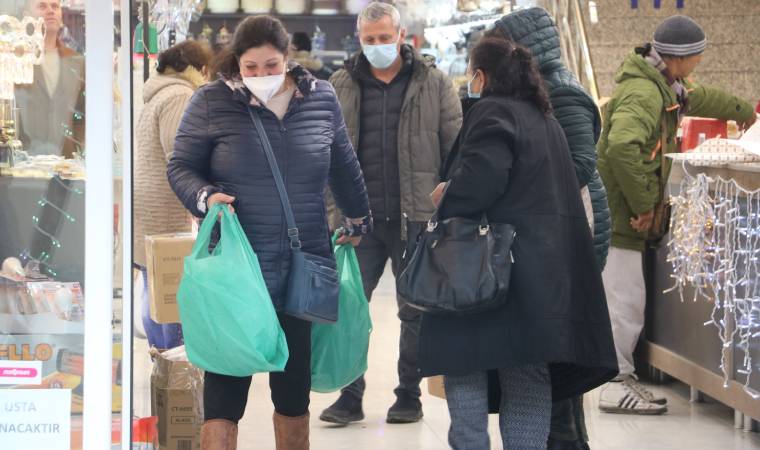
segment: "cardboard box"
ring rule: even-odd
[[[159,449],[164,450],[200,450],[200,434],[203,418],[202,398],[203,394],[203,372],[188,362],[180,361],[171,361],[156,352],[151,352],[154,359],[154,366],[151,378],[151,397],[152,415],[158,417],[158,433]]]
[[[446,398],[444,386],[444,380],[443,376],[435,376],[427,378],[428,390],[429,394],[433,396],[439,398],[444,399]]]
[[[194,243],[194,239],[190,233],[146,236],[146,260],[151,301],[150,306],[150,316],[156,323],[176,323],[180,322],[177,300],[177,293],[184,268],[184,258],[190,254]]]

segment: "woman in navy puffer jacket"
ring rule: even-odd
[[[178,131],[173,154],[168,167],[169,182],[179,198],[195,216],[203,217],[210,206],[219,202],[231,204],[259,260],[269,292],[277,310],[282,309],[291,258],[286,225],[275,182],[249,112],[260,115],[284,179],[299,230],[304,251],[326,257],[332,254],[323,198],[328,182],[338,204],[347,218],[343,240],[357,244],[362,234],[368,232],[372,224],[368,200],[361,170],[347,134],[339,104],[330,84],[316,79],[300,66],[287,62],[289,40],[286,30],[278,20],[268,16],[256,16],[244,20],[236,29],[232,42],[218,64],[219,79],[198,90],[185,113]],[[269,374],[275,412],[274,424],[277,449],[304,450],[308,448],[311,328],[309,322],[277,313],[287,339],[290,356],[284,372]],[[201,439],[203,450],[235,449],[238,422],[244,413],[251,377],[240,378],[206,373],[204,390],[205,418]]]

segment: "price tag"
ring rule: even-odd
[[[42,361],[16,361],[0,360],[0,385],[40,385],[42,382]]]

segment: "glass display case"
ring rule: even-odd
[[[114,134],[114,74],[105,67],[113,67],[119,47],[114,45],[114,4],[100,1],[74,2],[59,0],[9,0],[0,9],[0,187],[0,421],[3,450],[30,449],[63,450],[121,447],[122,378],[121,311],[119,277],[120,263],[119,202],[115,202],[113,192],[120,192],[121,179],[114,177],[114,144],[123,138]]]

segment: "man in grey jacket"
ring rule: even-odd
[[[398,274],[405,246],[406,224],[402,218],[407,217],[414,224],[427,222],[434,210],[429,194],[437,186],[439,169],[456,138],[462,121],[461,106],[451,81],[404,41],[406,32],[402,26],[399,11],[392,5],[375,2],[369,4],[359,16],[357,23],[362,50],[346,62],[346,66],[331,77],[344,113],[347,128],[363,170],[375,222],[374,232],[363,239],[357,250],[366,295],[369,300],[390,259],[394,276]],[[420,381],[417,366],[417,345],[420,315],[401,298],[397,296],[401,324],[400,353],[398,364],[399,384],[395,391],[397,399],[387,414],[387,423],[411,423],[422,419]],[[339,399],[322,413],[321,420],[333,423],[345,424],[364,419],[362,400],[366,384],[363,376],[343,390]]]
[[[76,153],[82,153],[84,149],[84,57],[63,44],[58,36],[63,26],[63,14],[60,0],[26,0],[25,14],[44,19],[46,29],[44,53],[42,63],[34,68],[34,79],[31,85],[16,85],[15,96],[19,111],[19,137],[26,151],[33,155],[56,155],[71,158]]]

